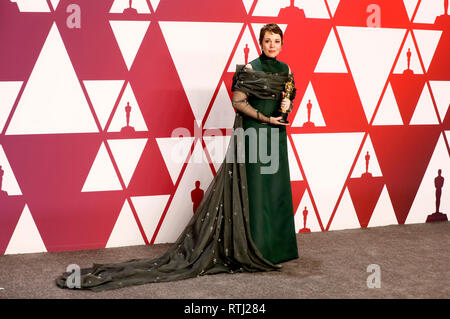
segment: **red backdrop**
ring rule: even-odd
[[[291,180],[293,193],[296,228],[318,231],[424,222],[435,211],[436,189],[434,182],[440,168],[444,178],[449,177],[450,99],[450,17],[444,13],[448,1],[414,0],[332,0],[284,1],[262,0],[133,0],[103,0],[0,0],[0,176],[0,254],[82,249],[173,242],[186,224],[221,163],[233,123],[234,111],[231,105],[231,80],[236,65],[256,58],[260,53],[258,42],[260,26],[270,22],[277,22],[284,31],[284,45],[279,59],[289,64],[295,76],[297,92],[288,132]],[[440,211],[447,214],[450,209],[449,186],[445,182],[442,190]]]

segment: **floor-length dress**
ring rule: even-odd
[[[229,145],[223,162],[205,193],[195,213],[174,244],[161,257],[153,258],[135,259],[121,262],[105,264],[95,264],[90,268],[81,269],[81,275],[77,281],[76,274],[66,272],[56,278],[56,285],[61,288],[88,289],[94,291],[100,291],[141,284],[179,280],[209,274],[243,272],[255,272],[281,270],[282,266],[275,263],[298,257],[293,221],[292,202],[287,156],[286,133],[284,128],[280,128],[279,138],[280,168],[278,172],[272,175],[262,175],[258,173],[262,163],[247,163],[239,160],[242,156],[242,149],[248,154],[248,149],[243,135],[233,133],[246,128],[260,125],[237,112]],[[267,115],[279,106],[279,101],[259,101],[255,98],[252,103]],[[269,72],[279,70],[278,62],[267,68]],[[261,60],[263,69],[272,62]],[[258,61],[253,67],[258,68]]]
[[[279,158],[274,158],[278,163],[264,163],[259,156],[257,163],[251,163],[250,159],[246,159],[246,166],[250,213],[251,236],[257,247],[264,257],[275,264],[293,259],[298,258],[298,250],[295,231],[292,195],[289,168],[286,127],[278,125],[268,125],[245,115],[243,125],[245,130],[254,128],[257,133],[258,140],[257,145],[257,154],[266,153],[260,147],[260,139],[266,140],[266,146],[267,154],[274,147],[278,147]],[[288,65],[274,58],[267,57],[263,52],[258,58],[250,62],[253,70],[275,73],[285,72],[289,73]],[[250,95],[248,103],[266,116],[277,116],[277,112],[280,107],[280,101],[269,99],[259,99]],[[278,166],[278,170],[274,173],[262,173],[260,168],[270,166],[274,167]],[[278,138],[274,144],[272,139],[273,130],[278,130]],[[245,146],[248,155],[252,144],[246,141]]]
[[[238,163],[237,149],[243,149],[243,137],[233,134],[228,147],[226,157],[209,186],[198,208],[186,227],[172,246],[161,257],[144,259],[135,259],[122,262],[105,264],[95,264],[90,268],[81,269],[81,277],[77,280],[75,273],[66,272],[56,278],[56,285],[61,288],[87,289],[94,291],[100,291],[147,283],[164,282],[185,279],[207,274],[245,272],[254,272],[278,270],[283,267],[274,264],[264,258],[258,250],[252,240],[250,230],[246,169],[245,163]],[[241,114],[236,114],[234,126],[235,130],[242,127],[243,120]],[[231,158],[235,160],[226,160]]]

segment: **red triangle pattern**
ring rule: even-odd
[[[384,185],[383,177],[378,177],[366,176],[368,177],[353,178],[352,177],[348,183],[348,187],[350,195],[358,217],[359,222],[362,228],[366,228],[368,225],[371,217],[376,205],[379,198]]]
[[[399,110],[404,124],[409,124],[413,115],[416,106],[418,102],[426,81],[425,75],[410,75],[404,74],[400,75],[396,74],[391,74],[391,83],[395,98],[398,102]]]
[[[296,112],[310,82],[313,86],[326,126],[317,128],[289,127],[288,134],[365,133],[329,220],[322,220],[322,230],[327,230],[339,206],[344,190],[348,188],[361,227],[366,228],[385,184],[399,224],[405,222],[441,132],[450,129],[450,110],[438,125],[409,125],[424,85],[429,81],[450,81],[450,63],[447,57],[450,50],[450,23],[428,24],[411,23],[402,0],[341,0],[333,17],[325,0],[325,4],[330,16],[329,20],[307,18],[303,11],[292,7],[282,9],[277,17],[252,16],[259,0],[254,1],[248,13],[242,0],[219,1],[199,0],[161,0],[156,11],[149,5],[151,13],[128,17],[109,13],[114,1],[61,0],[56,10],[48,13],[21,13],[16,4],[8,1],[0,1],[0,42],[9,44],[3,48],[0,63],[0,81],[23,81],[25,87],[51,26],[55,22],[97,125],[98,121],[83,82],[87,80],[122,80],[130,84],[148,128],[148,132],[128,133],[107,133],[111,115],[104,131],[99,126],[99,133],[32,135],[4,135],[18,105],[13,106],[0,137],[0,141],[22,192],[21,196],[0,196],[0,254],[4,254],[24,206],[28,206],[47,251],[56,251],[105,247],[124,202],[134,196],[170,195],[155,233],[146,235],[133,205],[130,206],[145,243],[150,245],[156,237],[186,169],[185,163],[176,182],[172,181],[164,158],[155,139],[170,137],[175,128],[185,128],[192,135],[205,131],[199,126],[206,122],[222,82],[231,96],[231,82],[233,74],[227,71],[244,31],[248,27],[258,49],[259,30],[254,30],[254,24],[273,22],[286,25],[283,50],[279,59],[289,64],[295,75],[297,94],[292,115]],[[341,26],[367,28],[368,5],[378,6],[382,13],[381,27],[443,31],[427,73],[422,75],[390,74],[386,81],[391,83],[404,125],[388,126],[372,126],[367,121],[353,76],[336,27]],[[227,22],[244,23],[219,81],[211,84],[216,89],[208,106],[202,123],[197,124],[169,48],[158,21]],[[111,153],[107,150],[124,190],[117,191],[81,192],[101,144],[115,138],[147,138],[148,142],[127,188]],[[128,19],[151,21],[129,72],[109,21]],[[347,73],[313,73],[331,30],[335,32]],[[369,133],[383,176],[369,179],[350,177]],[[295,212],[306,190],[313,203],[315,194],[311,192],[300,158],[295,157],[304,180],[291,182]],[[67,26],[67,7],[74,3],[82,8],[82,29],[72,29]],[[322,213],[313,205],[314,211],[320,222]],[[201,34],[195,34],[192,41],[201,41]],[[117,101],[111,108],[114,115],[118,105]],[[445,142],[450,155],[449,142],[444,134]],[[206,156],[210,157],[207,148],[203,147]],[[217,173],[211,163],[212,174]],[[16,102],[22,97],[22,89]]]

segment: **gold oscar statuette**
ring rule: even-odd
[[[290,99],[291,95],[292,94],[295,87],[294,85],[293,78],[291,75],[289,79],[285,84],[285,98],[286,98]],[[288,113],[288,111],[290,107],[288,104],[285,108],[282,108],[280,109],[282,118],[280,121],[280,122],[289,124],[289,121],[287,121]]]

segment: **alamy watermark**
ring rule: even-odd
[[[188,152],[189,158],[189,163],[219,162],[236,163],[261,163],[261,174],[273,174],[279,171],[280,159],[280,129],[276,127],[262,127],[258,128],[252,127],[246,129],[239,127],[232,130],[231,137],[227,146],[224,138],[216,138],[214,143],[209,143],[208,152],[211,156],[211,160],[207,159],[202,152],[192,154]],[[171,163],[183,163],[187,160],[186,153],[186,148],[191,145],[186,143],[192,136],[190,131],[186,128],[181,128],[173,129],[171,137],[181,139],[173,145],[169,154]],[[223,131],[219,129],[210,129],[203,131],[198,125],[194,125],[194,137],[202,140],[204,136],[206,140],[211,137],[224,137]],[[248,149],[246,153],[246,144]]]
[[[366,284],[368,288],[381,288],[381,267],[377,264],[370,264],[369,266],[368,264],[366,271],[371,274],[367,277]]]
[[[71,264],[67,266],[66,271],[66,272],[70,273],[66,280],[66,286],[69,288],[81,288],[81,273],[80,266],[76,264]]]
[[[377,4],[369,4],[366,9],[367,13],[371,14],[367,17],[366,22],[367,27],[371,27],[380,28],[381,26],[381,9],[379,5]]]
[[[81,9],[79,5],[77,4],[69,4],[66,9],[66,13],[71,13],[69,14],[66,20],[66,24],[69,29],[77,29],[81,28]]]

